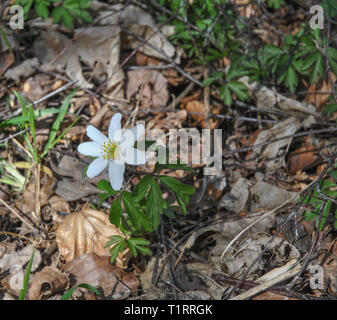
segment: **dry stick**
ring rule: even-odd
[[[36,231],[35,227],[31,223],[27,221],[18,213],[12,208],[4,201],[0,198],[0,202],[8,209],[19,219],[31,229],[35,232]]]
[[[40,181],[41,165],[39,161],[35,166],[35,209],[36,211],[37,223],[39,223],[41,218],[41,214],[40,199]]]
[[[19,135],[20,135],[30,130],[28,129],[30,128],[26,128],[26,129],[20,131],[15,133],[16,134],[11,135],[11,134],[7,137],[1,140],[0,139],[0,144],[3,143],[7,142],[7,141],[12,139]]]
[[[186,97],[194,87],[196,85],[192,82],[191,81],[187,87],[182,91],[176,99],[174,99],[168,107],[167,110],[171,110],[171,111],[176,108],[176,105],[180,103],[182,99]]]
[[[21,238],[25,240],[27,240],[31,242],[34,242],[34,240],[25,236],[15,233],[7,231],[0,231],[0,234],[7,235],[11,235],[9,236]]]
[[[300,265],[298,265],[294,266],[295,263],[289,265],[285,265],[291,270],[288,270],[282,274],[281,274],[275,278],[270,280],[251,289],[228,300],[242,300],[247,299],[263,291],[264,291],[280,282],[287,280],[291,278],[297,274],[300,268]]]
[[[326,35],[326,52],[325,56],[326,60],[326,65],[329,81],[333,96],[336,103],[337,103],[337,95],[335,91],[333,86],[334,86],[332,79],[331,72],[331,70],[329,62],[329,45],[330,33],[331,21],[329,18],[328,21]]]

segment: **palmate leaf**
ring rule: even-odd
[[[245,100],[249,98],[249,96],[247,93],[247,89],[246,85],[241,82],[237,81],[231,81],[227,83],[227,87],[241,100]]]
[[[137,257],[137,251],[144,255],[152,255],[152,253],[150,249],[146,247],[150,245],[150,242],[142,238],[129,238],[128,241],[128,246],[132,255],[135,257]]]

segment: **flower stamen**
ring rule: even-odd
[[[113,160],[117,158],[120,151],[119,144],[114,142],[110,140],[108,140],[103,143],[102,148],[103,155],[103,159],[108,160]]]

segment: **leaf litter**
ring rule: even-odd
[[[59,142],[43,163],[54,175],[41,174],[39,197],[43,223],[33,233],[24,227],[7,207],[0,204],[0,286],[0,298],[12,299],[19,295],[20,283],[34,246],[36,247],[28,293],[28,299],[59,299],[66,290],[81,283],[86,283],[102,290],[105,299],[167,299],[173,296],[180,299],[223,299],[246,271],[245,292],[237,298],[292,300],[283,291],[276,293],[262,286],[270,281],[277,285],[295,275],[286,268],[309,251],[315,223],[294,219],[278,234],[279,229],[296,205],[300,190],[309,186],[325,168],[320,166],[328,153],[321,153],[316,149],[334,141],[332,136],[320,136],[315,140],[297,139],[296,133],[313,130],[321,125],[322,117],[320,112],[328,102],[328,95],[320,93],[332,90],[328,79],[305,88],[312,94],[303,99],[279,93],[275,88],[248,81],[247,77],[239,79],[247,86],[255,111],[243,112],[245,105],[230,109],[218,103],[218,92],[211,92],[211,119],[206,116],[205,92],[203,88],[188,89],[176,103],[177,94],[188,88],[190,79],[181,76],[175,66],[180,66],[195,76],[182,49],[167,40],[174,32],[174,26],[166,26],[160,30],[153,16],[138,6],[111,5],[95,1],[92,8],[97,14],[98,25],[75,29],[72,34],[47,23],[38,29],[28,59],[15,63],[13,54],[1,52],[0,69],[1,81],[21,92],[31,101],[36,101],[66,85],[65,77],[76,81],[81,88],[74,98],[69,112],[81,116],[85,121],[107,129],[108,120],[118,107],[127,115],[136,110],[149,127],[167,130],[189,126],[200,128],[224,128],[227,149],[223,157],[223,170],[218,177],[197,177],[194,181],[198,193],[187,217],[179,216],[165,224],[165,236],[153,241],[159,254],[150,258],[132,258],[127,250],[119,254],[116,266],[109,263],[109,250],[103,247],[112,235],[124,236],[118,228],[110,224],[108,215],[109,201],[102,208],[90,209],[87,204],[98,191],[95,184],[107,175],[90,181],[82,176],[91,159],[73,156],[77,146],[84,138],[85,125],[79,122]],[[3,201],[12,205],[12,209],[29,217],[36,208],[36,183],[28,168],[20,168],[18,172],[28,178],[23,190],[0,186],[0,196]],[[336,251],[331,237],[322,241],[324,248],[332,251],[328,259],[321,254],[312,264],[322,261],[328,290],[321,291],[301,290],[308,297],[336,295]],[[268,23],[260,30],[254,27],[253,33],[267,43],[277,43],[279,35]],[[1,149],[0,156],[7,160],[28,160],[25,150],[15,143],[5,152]],[[48,115],[37,129],[37,143],[40,150],[46,141],[53,118]],[[267,111],[268,119],[277,123],[265,125],[257,121],[258,125],[251,126],[239,117]],[[81,287],[74,292],[74,299],[99,299]],[[40,109],[59,106],[59,96],[48,100]],[[250,5],[244,10],[240,8],[240,14],[249,18],[255,8]],[[5,116],[15,111],[15,103],[12,97]],[[179,291],[169,284],[173,277],[179,281]],[[169,254],[163,252],[160,241],[170,248]],[[102,97],[87,93],[96,90],[103,93]],[[65,122],[72,122],[74,115],[67,114]],[[9,275],[5,274],[14,265],[18,267]],[[224,58],[223,64],[229,66],[231,60]],[[322,233],[332,235],[326,226]],[[301,240],[294,237],[295,232],[300,232]],[[138,39],[142,37],[148,40],[145,45]],[[37,235],[41,236],[38,246],[35,241]],[[185,179],[191,178],[189,174],[180,175]],[[135,57],[130,56],[134,50],[138,51]],[[160,111],[171,103],[169,110]],[[232,122],[225,120],[225,116],[231,117]],[[6,134],[14,132],[10,126]],[[6,137],[1,131],[0,140]],[[307,272],[304,279],[311,279]],[[333,84],[337,78],[332,74]],[[239,148],[249,148],[241,152]]]

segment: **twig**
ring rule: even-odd
[[[4,201],[0,198],[0,202],[9,210],[19,219],[25,224],[33,231],[35,232],[36,231],[35,227],[31,223],[27,221],[18,213],[12,208]]]
[[[337,103],[337,95],[334,89],[334,85],[332,80],[331,71],[329,60],[329,43],[330,35],[331,21],[329,18],[328,20],[326,34],[326,51],[325,55],[326,61],[326,65],[329,81],[333,96],[336,103]]]

